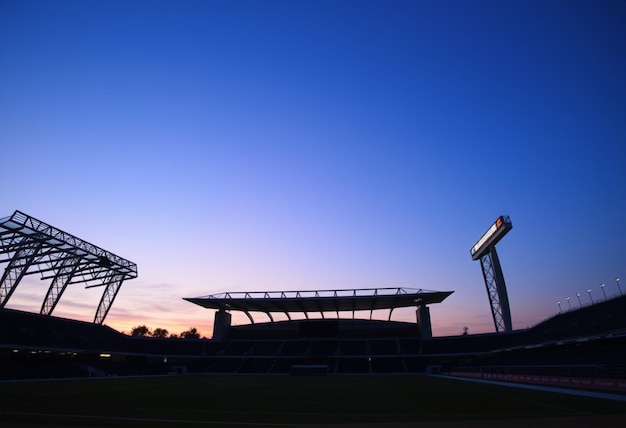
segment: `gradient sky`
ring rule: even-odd
[[[479,263],[471,260],[469,249],[500,214],[510,215],[514,228],[497,246],[509,293],[514,329],[533,325],[557,312],[556,301],[580,292],[584,303],[602,295],[599,284],[605,282],[607,295],[618,292],[613,278],[626,274],[626,1],[159,1],[3,0],[0,4],[0,76],[1,218],[19,210],[137,263],[140,277],[124,284],[104,323],[124,332],[140,323],[177,333],[193,326],[209,336],[214,313],[181,299],[228,291],[403,287],[456,291],[444,304],[431,306],[434,335],[489,332],[495,330]],[[92,321],[102,289],[87,289],[78,285],[68,289],[53,314]],[[22,282],[6,307],[38,311],[49,284],[32,275]],[[415,320],[413,310],[404,310],[393,319]]]

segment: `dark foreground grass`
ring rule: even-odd
[[[626,403],[619,402],[424,376],[354,376],[286,377],[248,376],[173,376],[148,378],[126,378],[0,383],[0,427],[66,426],[85,427],[251,426],[354,423],[359,424],[402,423],[428,421],[512,420],[569,416],[610,415],[626,415]]]

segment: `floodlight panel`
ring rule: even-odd
[[[508,231],[512,229],[512,224],[509,216],[502,215],[494,222],[476,243],[470,250],[470,254],[473,260],[478,260],[486,253],[490,246],[494,245],[508,233]]]

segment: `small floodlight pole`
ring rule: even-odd
[[[561,301],[557,301],[557,304],[559,309],[559,313],[560,313],[562,312],[561,307]]]
[[[606,301],[606,295],[605,288],[604,290],[605,284],[603,283],[601,283],[600,286],[603,293],[604,298]]]
[[[592,291],[590,287],[587,291],[589,295],[591,303],[593,304],[593,299],[591,293],[591,292]]]
[[[582,305],[580,299],[580,293],[576,293],[576,294],[579,304],[580,307]]]
[[[570,310],[572,309],[569,295],[567,298],[566,296],[566,300],[568,304]]]
[[[616,282],[620,295],[622,295],[622,291],[619,283],[621,278],[617,277],[613,280]]]

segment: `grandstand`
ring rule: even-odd
[[[230,327],[228,336],[221,340],[205,339],[165,339],[128,336],[103,325],[24,312],[5,308],[0,311],[0,379],[112,376],[177,373],[248,374],[284,375],[289,374],[408,374],[437,372],[476,377],[527,375],[590,379],[626,379],[626,296],[618,296],[585,307],[556,315],[531,328],[502,333],[423,338],[417,323],[367,319],[302,319],[248,324]]]

